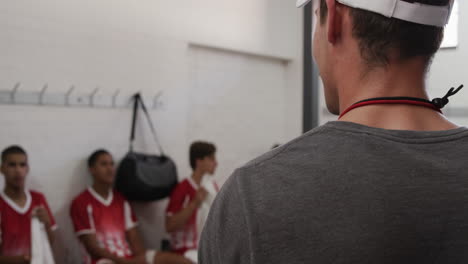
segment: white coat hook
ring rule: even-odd
[[[160,91],[154,96],[153,101],[153,109],[157,108],[159,105],[159,100],[163,94],[163,91]]]
[[[94,103],[95,96],[98,92],[101,89],[98,87],[97,86],[91,94],[90,97],[90,104],[93,108],[95,105],[95,101]]]
[[[16,83],[12,91],[10,96],[11,98],[11,103],[15,104],[16,100],[16,96],[17,92],[19,89],[21,85],[21,83],[19,82],[17,83]]]
[[[75,87],[73,84],[67,92],[65,98],[65,102],[66,106],[69,106],[70,104],[70,97],[73,92],[75,88]]]
[[[117,103],[116,100],[117,102],[117,97],[118,97],[120,93],[120,89],[119,89],[113,94],[112,101],[112,107],[115,107],[113,108],[117,107]]]
[[[39,103],[40,105],[44,105],[44,97],[45,93],[48,88],[48,84],[45,84],[42,89],[39,95]]]

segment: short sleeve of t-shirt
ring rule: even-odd
[[[79,200],[74,200],[71,206],[71,217],[76,235],[79,236],[87,234],[92,234],[96,233],[95,227],[93,226],[92,215],[92,206]]]
[[[128,201],[125,201],[124,204],[125,223],[126,232],[127,231],[137,226],[138,224],[138,222],[135,214],[133,210]]]
[[[170,197],[170,200],[167,208],[166,211],[167,216],[171,216],[177,213],[181,210],[183,209],[184,202],[187,194],[186,181],[182,182],[175,188]]]

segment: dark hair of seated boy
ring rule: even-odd
[[[38,192],[33,191],[26,189],[26,180],[30,170],[27,153],[21,146],[11,146],[2,151],[1,157],[1,162],[0,171],[4,175],[5,183],[4,189],[0,194],[0,263],[5,264],[28,264],[31,260],[31,221],[32,217],[37,217],[44,225],[48,236],[49,242],[53,243],[54,237],[53,232],[57,227],[44,195]]]
[[[89,171],[93,179],[93,184],[73,200],[71,207],[71,216],[75,231],[86,252],[85,263],[92,264],[108,263],[123,264],[188,264],[192,262],[180,256],[170,253],[158,252],[151,250],[146,250],[143,244],[137,229],[137,221],[134,213],[128,201],[119,193],[113,189],[114,182],[116,173],[114,161],[112,156],[107,150],[97,150],[88,158],[88,165]]]

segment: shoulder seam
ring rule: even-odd
[[[256,167],[275,158],[293,146],[298,142],[304,139],[304,137],[315,135],[322,133],[326,128],[325,126],[321,126],[317,128],[316,129],[316,130],[305,134],[295,139],[290,142],[282,149],[275,154],[268,158],[264,160],[259,161],[252,164],[246,165],[240,168],[243,169],[247,169],[251,168]]]

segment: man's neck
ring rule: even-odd
[[[92,187],[95,192],[105,199],[107,199],[108,198],[110,193],[112,189],[112,186],[110,186],[107,184],[103,184],[96,182],[95,182]]]
[[[205,174],[206,173],[200,170],[195,170],[192,175],[192,178],[197,185],[200,185],[203,178]]]
[[[429,99],[425,89],[425,75],[426,71],[422,60],[413,60],[397,65],[391,65],[386,68],[378,68],[364,75],[357,72],[345,74],[339,85],[340,102],[339,102],[341,113],[355,103],[362,100],[379,97],[397,97],[402,96]],[[451,123],[437,112],[431,109],[419,106],[409,105],[372,105],[354,109],[339,120],[357,123],[369,126],[387,129],[404,130],[429,131],[448,130],[458,127]]]
[[[26,201],[26,193],[25,188],[16,188],[9,186],[5,186],[4,192],[8,198],[9,197],[12,200],[16,202]]]

